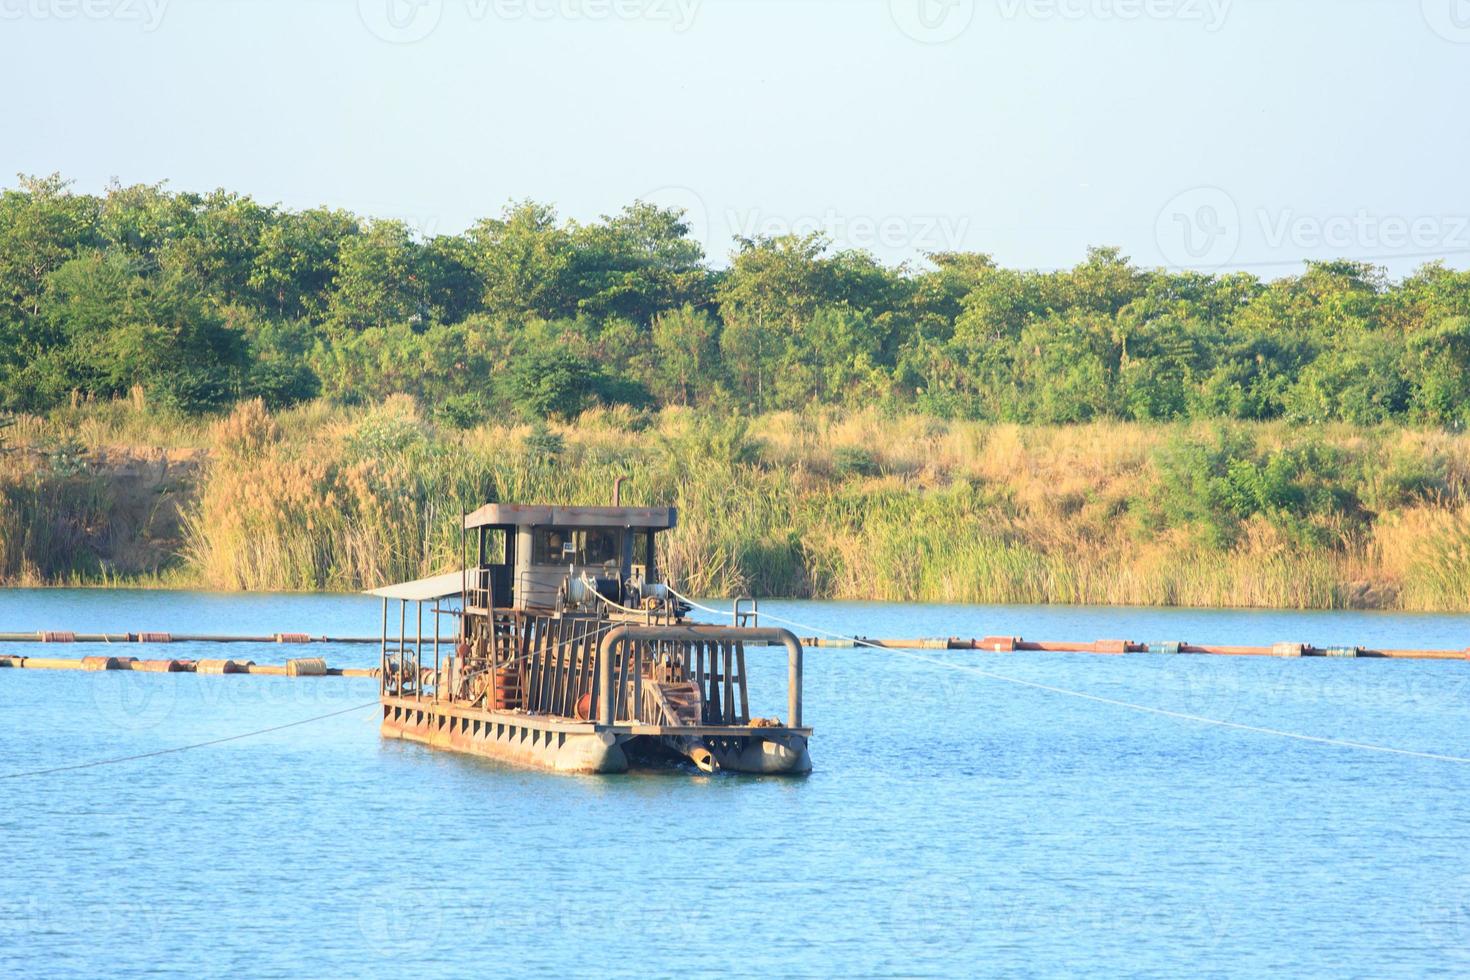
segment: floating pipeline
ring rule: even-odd
[[[260,665],[250,661],[222,660],[141,660],[131,657],[89,657],[78,659],[67,659],[14,656],[0,656],[0,669],[99,671],[127,671],[157,673],[191,673],[211,675],[259,675],[301,677],[377,678],[381,672],[376,669],[332,668],[319,658],[292,660],[283,665]]]
[[[812,637],[800,640],[807,649],[855,649],[977,651],[996,653],[1036,652],[1104,655],[1199,656],[1470,661],[1470,650],[1383,649],[1349,646],[1316,646],[1306,643],[1286,642],[1263,646],[1235,645],[1198,645],[1180,641],[1144,643],[1129,640],[1065,641],[1029,641],[1019,637],[923,639],[880,639],[861,637],[837,639]],[[123,670],[142,672],[190,672],[204,674],[252,674],[299,677],[320,676],[377,677],[377,669],[333,669],[321,658],[292,659],[283,665],[260,665],[248,660],[218,659],[143,659],[127,656],[91,656],[78,659],[0,656],[0,668],[100,671]],[[108,634],[0,633],[0,642],[91,643],[365,643],[380,644],[380,639],[307,638],[304,634],[274,634],[270,637],[228,637],[151,633]],[[414,638],[408,637],[404,645],[414,645]],[[433,641],[427,637],[421,641],[425,647]],[[59,636],[67,639],[40,639]]]
[[[1055,641],[1030,641],[1017,637],[988,637],[981,639],[876,639],[858,637],[850,639],[805,638],[801,642],[808,648],[854,649],[863,647],[898,650],[970,650],[997,653],[1040,652],[1109,655],[1200,655],[1242,657],[1382,659],[1453,661],[1470,660],[1470,650],[1382,649],[1337,646],[1319,647],[1305,643],[1279,643],[1268,646],[1224,645],[1197,645],[1179,641],[1144,643],[1127,640],[1101,640],[1085,642]]]
[[[0,643],[89,644],[128,644],[132,643],[153,644],[187,643],[238,644],[315,644],[378,645],[381,641],[379,637],[346,637],[314,636],[298,633],[279,633],[257,636],[190,634],[173,634],[164,632],[78,633],[66,631],[33,631],[20,633],[0,633]],[[430,643],[431,637],[422,637],[422,643]],[[414,637],[407,637],[405,642],[414,642]]]

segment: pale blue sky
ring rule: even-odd
[[[1470,266],[1470,0],[449,0],[0,0],[0,73],[7,94],[0,173],[61,171],[92,192],[112,178],[202,191],[221,186],[298,208],[323,203],[406,220],[427,234],[457,231],[516,197],[552,201],[565,216],[588,220],[640,197],[688,207],[699,234],[722,259],[732,234],[827,228],[839,244],[861,245],[894,263],[947,247],[991,252],[1006,265],[1048,268],[1074,264],[1091,244],[1117,244],[1141,263],[1291,272],[1302,257],[1384,257],[1395,274],[1413,269],[1422,254],[1448,254],[1456,267]]]

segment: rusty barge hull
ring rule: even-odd
[[[797,775],[812,771],[808,745],[811,729],[715,726],[601,725],[597,723],[468,708],[446,703],[393,697],[383,699],[382,737],[419,743],[436,749],[464,753],[524,767],[573,774],[616,774],[626,772],[643,759],[660,754],[668,740],[699,738],[707,745],[721,770],[746,774]]]
[[[656,536],[677,523],[673,509],[620,507],[611,508],[566,508],[492,504],[464,517],[460,571],[371,591],[383,601],[380,672],[381,736],[562,773],[621,773],[646,761],[686,760],[705,773],[804,774],[812,769],[802,711],[803,646],[790,631],[759,628],[754,603],[738,603],[727,626],[693,624],[684,618],[692,608],[657,577]],[[753,715],[746,646],[786,648],[786,720]],[[425,642],[425,605],[433,618],[432,644]],[[397,602],[397,616],[390,619],[390,602]]]

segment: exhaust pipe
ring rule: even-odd
[[[628,478],[627,476],[620,476],[616,478],[613,496],[612,507],[621,507],[621,488],[623,484]]]

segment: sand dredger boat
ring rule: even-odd
[[[439,577],[372,591],[383,600],[381,671],[382,736],[564,772],[617,773],[646,760],[685,758],[702,770],[765,774],[797,774],[811,771],[808,742],[813,732],[802,724],[802,644],[790,631],[760,628],[754,606],[737,603],[730,626],[697,625],[685,619],[690,608],[659,579],[657,536],[677,526],[674,508],[568,507],[490,504],[463,518],[462,569]],[[751,717],[746,648],[784,646],[788,654],[787,719]],[[423,629],[426,603],[434,624],[431,638]],[[397,601],[396,637],[389,604]],[[410,608],[417,628],[408,633]]]

